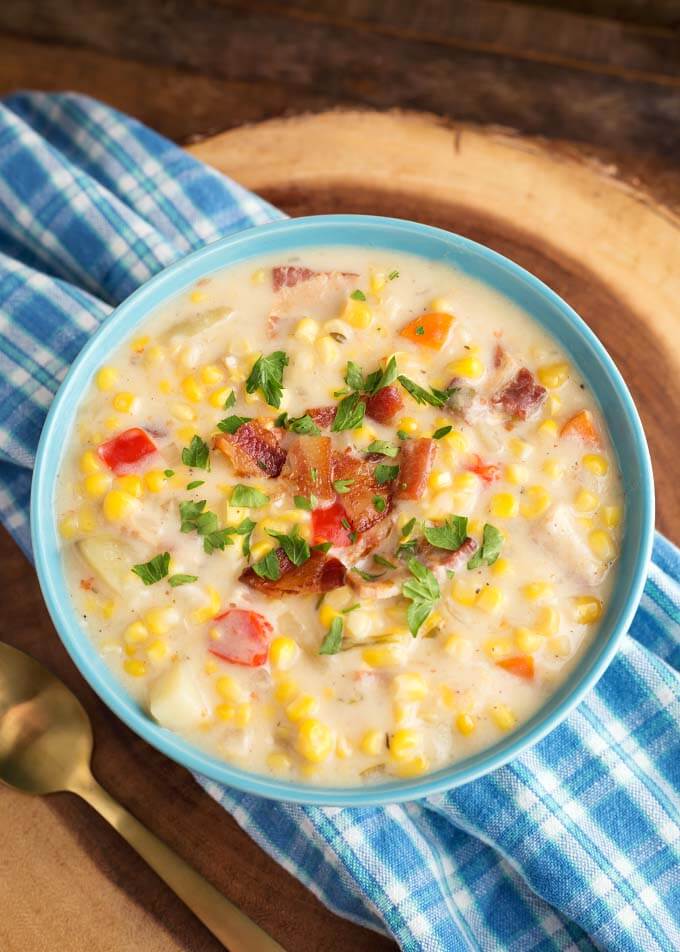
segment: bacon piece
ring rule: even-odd
[[[502,471],[500,466],[496,464],[486,464],[478,454],[472,454],[470,462],[465,467],[465,469],[478,475],[484,482],[489,483],[499,479]]]
[[[286,452],[282,447],[276,433],[268,429],[256,420],[243,424],[234,434],[221,434],[215,437],[214,446],[228,459],[237,475],[244,476],[263,476],[275,477],[280,474],[286,459]]]
[[[306,414],[310,416],[317,427],[324,429],[331,426],[336,416],[337,407],[331,405],[306,409]]]
[[[358,533],[363,533],[382,520],[388,515],[391,507],[392,484],[378,484],[375,478],[375,465],[370,461],[360,459],[347,450],[345,453],[333,453],[333,480],[351,480],[348,491],[342,494],[341,501],[353,529]],[[384,508],[381,512],[375,508],[374,499],[379,496],[386,502]]]
[[[279,266],[272,269],[273,288],[277,296],[268,318],[267,329],[270,337],[276,336],[280,321],[287,317],[301,316],[313,307],[318,309],[321,304],[329,317],[334,313],[338,313],[346,296],[348,283],[359,276],[354,273],[333,271],[321,272],[300,266]]]
[[[448,550],[434,546],[425,539],[420,541],[417,550],[417,558],[434,572],[439,568],[457,571],[465,566],[477,549],[478,545],[474,539],[468,536],[457,550]]]
[[[434,439],[424,437],[406,441],[402,445],[398,460],[400,467],[400,471],[397,480],[396,498],[402,499],[419,500],[425,492],[428,478],[434,463],[437,448]]]
[[[300,283],[317,276],[322,273],[305,267],[297,266],[275,266],[272,270],[272,279],[273,289],[275,292],[285,287],[293,287]]]
[[[391,422],[394,417],[403,407],[403,400],[399,388],[394,385],[388,385],[367,398],[366,403],[366,415],[380,423],[387,424]]]
[[[346,568],[337,558],[329,557],[319,551],[313,551],[310,558],[299,566],[295,566],[287,557],[283,549],[278,547],[275,551],[281,574],[276,581],[260,577],[251,566],[245,569],[240,576],[239,581],[268,596],[276,596],[282,594],[309,594],[326,592],[342,586],[345,582]]]
[[[391,533],[394,527],[394,522],[391,514],[390,517],[382,520],[360,535],[351,548],[347,548],[343,556],[348,564],[354,564],[381,545],[388,537]]]
[[[280,473],[292,483],[296,492],[305,496],[315,495],[320,501],[327,502],[331,501],[335,495],[331,482],[331,438],[327,436],[299,436],[291,439],[285,464]]]
[[[545,399],[547,394],[546,388],[538,384],[530,371],[523,366],[510,381],[492,397],[492,403],[501,407],[510,416],[525,420],[535,413]]]

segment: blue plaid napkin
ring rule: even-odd
[[[269,802],[197,778],[264,848],[338,914],[393,937],[403,949],[421,952],[606,949],[616,952],[667,952],[680,948],[680,830],[678,800],[680,773],[680,694],[677,670],[680,659],[680,553],[657,535],[652,565],[639,611],[619,653],[596,688],[560,727],[514,762],[484,778],[429,800],[379,809],[326,809]],[[29,557],[28,502],[34,453],[47,408],[71,361],[109,312],[144,280],[188,252],[227,233],[281,216],[273,207],[201,164],[142,125],[97,102],[74,95],[19,94],[0,104],[0,516]]]

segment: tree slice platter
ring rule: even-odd
[[[423,114],[333,111],[238,128],[189,147],[193,154],[258,193],[293,216],[334,212],[360,212],[414,219],[464,234],[510,257],[541,278],[571,304],[603,341],[628,383],[642,417],[652,452],[657,488],[657,526],[679,542],[680,495],[675,488],[680,421],[680,218],[651,198],[613,177],[607,168],[587,159],[575,149],[515,135],[508,131],[454,123]]]
[[[351,211],[413,218],[465,234],[502,252],[534,272],[568,300],[598,333],[626,377],[645,422],[656,467],[659,527],[678,541],[678,495],[672,482],[677,455],[680,364],[680,271],[672,269],[680,238],[679,219],[645,195],[621,183],[573,149],[530,140],[505,131],[453,124],[422,115],[333,112],[240,128],[192,146],[191,152],[269,199],[291,215]],[[301,885],[264,854],[238,826],[185,772],[138,739],[100,703],[75,669],[52,628],[33,572],[5,533],[0,533],[0,568],[13,602],[2,637],[46,663],[74,689],[93,719],[96,742],[94,769],[101,783],[292,952],[381,952],[396,948],[390,942],[332,915]],[[36,801],[0,787],[2,851],[0,858],[0,948],[7,951],[127,952],[132,949],[165,952],[216,952],[221,947],[132,852],[85,804],[65,794]]]

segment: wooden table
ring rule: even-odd
[[[680,280],[673,272],[673,247],[678,248],[679,169],[670,161],[680,146],[680,68],[672,0],[601,0],[593,5],[571,0],[546,6],[462,0],[457,4],[354,1],[342,15],[330,0],[288,4],[223,0],[155,3],[103,0],[97,4],[17,1],[0,7],[0,92],[20,86],[79,89],[131,112],[180,141],[255,120],[335,106],[412,107],[450,117],[448,123],[421,116],[348,112],[235,130],[192,147],[199,156],[257,189],[290,213],[353,210],[417,217],[473,236],[523,262],[567,297],[599,332],[626,375],[645,419],[657,471],[659,526],[678,541],[677,478]],[[32,570],[5,534],[0,532],[0,573],[11,603],[0,621],[0,637],[44,661],[73,687],[93,718],[96,739],[95,770],[105,786],[293,952],[389,949],[391,943],[334,917],[251,841],[187,774],[138,739],[110,714],[79,677],[52,629]],[[35,801],[3,789],[0,793],[0,948],[9,952],[213,951],[220,947],[111,830],[83,804],[66,795]],[[601,15],[583,16],[585,6]]]

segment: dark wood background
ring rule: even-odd
[[[138,117],[178,142],[187,142],[245,123],[337,106],[418,109],[455,119],[497,125],[575,145],[677,210],[680,206],[680,0],[556,0],[549,2],[354,0],[297,0],[291,3],[227,0],[5,0],[0,6],[0,95],[21,88],[80,90]],[[95,767],[105,785],[293,952],[389,949],[391,944],[334,917],[268,857],[174,765],[150,749],[113,718],[83,683],[52,632],[33,573],[6,534],[0,531],[0,576],[13,601],[0,620],[0,638],[25,648],[60,672],[79,693],[93,718],[98,742]],[[0,827],[4,857],[0,857],[0,947],[11,952],[103,950],[216,950],[218,946],[113,833],[76,800],[60,796],[27,809],[19,796],[0,790]],[[16,923],[3,884],[35,893],[31,926]]]

